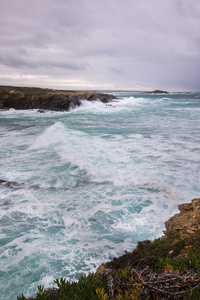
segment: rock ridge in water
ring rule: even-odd
[[[101,93],[97,92],[87,91],[73,91],[59,90],[38,88],[26,87],[0,86],[0,109],[8,109],[13,108],[17,110],[30,109],[50,110],[57,111],[67,111],[71,108],[81,105],[81,100],[94,101],[98,100],[104,103],[107,103],[115,99],[115,96],[108,94]]]
[[[0,186],[3,186],[11,188],[16,187],[20,187],[24,185],[23,183],[19,183],[15,181],[1,180],[0,178]]]

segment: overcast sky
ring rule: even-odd
[[[171,91],[200,91],[200,0],[0,0],[0,84],[7,85],[35,86],[71,89],[157,89],[165,89]]]

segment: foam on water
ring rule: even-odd
[[[161,235],[166,220],[177,211],[177,205],[200,195],[199,180],[200,136],[199,131],[200,119],[198,115],[199,101],[194,95],[174,94],[165,96],[133,94],[108,104],[83,101],[82,106],[67,113],[51,112],[41,114],[36,111],[9,111],[0,113],[0,121],[2,125],[0,129],[1,140],[0,179],[16,181],[23,185],[0,186],[0,231],[1,247],[0,251],[1,269],[1,293],[6,300],[16,299],[16,295],[22,292],[31,296],[36,290],[37,284],[44,284],[46,288],[52,286],[54,279],[62,276],[72,280],[78,279],[81,274],[93,271],[102,263],[134,248],[138,240],[151,239]]]
[[[199,153],[193,151],[194,144],[198,149],[198,144],[194,142],[192,145],[185,135],[175,134],[170,134],[170,139],[159,135],[151,135],[151,138],[145,139],[133,134],[124,136],[114,135],[105,138],[103,136],[87,134],[81,131],[68,129],[62,122],[57,122],[45,130],[34,142],[30,147],[29,150],[49,149],[53,150],[56,155],[71,166],[71,174],[72,176],[81,172],[84,174],[84,180],[99,183],[104,183],[108,182],[118,186],[165,186],[166,178],[169,177],[173,180],[173,169],[176,170],[176,180],[185,180],[182,171],[190,172],[192,166],[193,172],[198,172]],[[175,167],[177,164],[181,164],[178,173]],[[189,161],[190,169],[186,168]],[[190,161],[192,153],[192,163]],[[177,148],[179,151],[177,154]]]

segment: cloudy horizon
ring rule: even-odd
[[[34,86],[65,89],[130,90],[140,90],[163,89],[170,91],[200,91],[200,0],[170,0],[166,1],[154,0],[70,0],[29,0],[1,1],[0,22],[1,41],[0,46],[0,85]]]

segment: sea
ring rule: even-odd
[[[0,298],[6,300],[13,300],[23,293],[26,297],[36,295],[38,285],[42,285],[45,289],[55,287],[54,279],[63,277],[70,281],[77,281],[81,275],[96,271],[99,265],[134,249],[139,241],[161,237],[165,228],[165,221],[178,212],[178,204],[190,202],[194,198],[200,197],[200,93],[190,93],[149,94],[140,92],[117,92],[111,92],[118,98],[109,103],[82,101],[82,105],[67,112],[46,111],[42,113],[37,110],[16,110],[0,111],[0,262]]]

